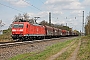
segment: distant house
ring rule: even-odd
[[[0,30],[0,35],[4,34],[3,33],[3,30]]]

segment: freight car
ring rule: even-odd
[[[35,24],[31,24],[28,22],[14,22],[12,28],[12,36],[13,40],[16,39],[24,41],[22,40],[28,40],[39,39],[50,38],[54,37],[67,36],[69,35],[69,31],[65,30],[63,30],[56,28],[48,26],[44,25],[46,26]]]

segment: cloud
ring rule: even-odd
[[[7,0],[6,1],[11,3],[9,4],[11,4],[18,7],[25,7],[29,6],[29,4],[22,0]]]
[[[85,6],[90,6],[90,0],[85,0],[81,3]]]
[[[77,10],[78,9],[79,10],[84,8],[78,0],[47,0],[45,3],[45,5],[49,6],[50,8],[47,7],[48,10],[55,10],[53,11],[58,10],[56,11],[65,10],[70,10],[68,9]]]
[[[50,13],[47,11],[44,11],[40,12],[36,13],[38,14],[34,13],[29,13],[28,12],[29,16],[34,17],[39,17],[37,16],[44,17],[46,16]]]

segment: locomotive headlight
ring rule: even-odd
[[[20,31],[23,31],[23,29],[20,29]]]
[[[12,29],[12,31],[17,31],[14,29]]]

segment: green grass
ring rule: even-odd
[[[23,58],[25,58],[34,54],[36,53],[26,53],[24,54],[18,55],[10,59],[11,60],[23,60]]]
[[[78,56],[78,60],[90,60],[90,36],[84,36],[86,37],[82,37],[81,42],[80,50],[79,51]]]
[[[48,47],[43,51],[39,53],[30,53],[19,55],[16,56],[11,58],[10,60],[19,60],[17,59],[23,60],[21,59],[26,60],[46,60],[46,58],[48,58],[53,55],[59,52],[62,48],[66,47],[73,41],[75,40],[73,39],[74,40],[69,40],[64,42],[60,42],[49,47]]]
[[[65,60],[70,57],[72,53],[78,45],[78,41],[80,40],[76,39],[75,43],[72,45],[71,46],[71,47],[67,49],[64,53],[61,54],[63,55],[61,55],[57,58],[54,60]]]
[[[11,38],[11,29],[6,29],[8,30],[3,30],[3,34],[1,35],[0,36],[0,42],[2,42],[9,41]]]

